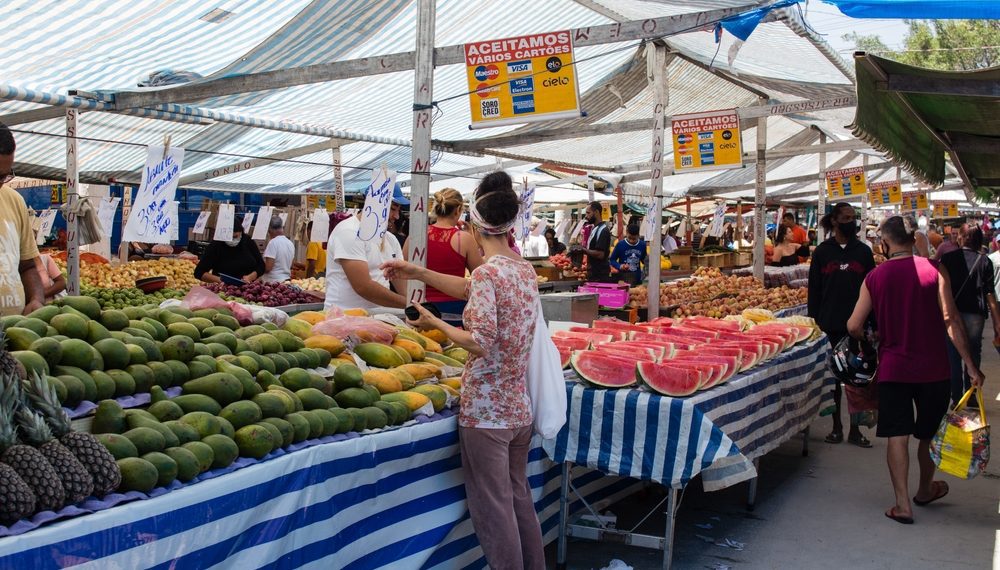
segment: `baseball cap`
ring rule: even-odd
[[[397,184],[394,185],[392,201],[402,206],[410,206],[410,201],[403,196],[400,186]]]

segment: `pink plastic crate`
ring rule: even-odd
[[[628,303],[629,299],[628,286],[609,283],[594,283],[588,282],[578,288],[578,292],[585,293],[596,293],[599,297],[599,305],[605,307],[618,309],[623,307]]]

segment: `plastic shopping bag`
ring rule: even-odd
[[[931,457],[940,470],[963,479],[970,479],[985,471],[989,460],[989,425],[986,418],[984,404],[981,390],[975,387],[970,389],[956,405],[954,409],[946,415],[932,441],[930,447]],[[967,408],[966,403],[975,391],[979,409]]]
[[[527,378],[527,386],[532,407],[534,432],[546,439],[553,439],[566,422],[567,402],[567,395],[560,357],[557,349],[552,341],[543,317],[540,301],[537,305],[537,315],[534,336],[528,361]]]

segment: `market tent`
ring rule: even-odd
[[[972,189],[993,194],[1000,192],[1000,163],[996,159],[1000,143],[1000,68],[963,72],[947,72],[919,68],[859,52],[855,57],[857,64],[858,107],[854,125],[857,136],[884,151],[909,170],[932,184],[943,184],[946,175],[945,154],[949,155],[960,176]]]
[[[30,32],[11,38],[1,61],[10,85],[0,86],[0,119],[20,129],[19,173],[53,179],[63,178],[64,153],[62,108],[46,106],[71,104],[109,112],[85,113],[80,120],[80,159],[83,182],[135,181],[145,145],[160,143],[166,133],[188,151],[184,171],[186,187],[276,193],[332,190],[331,146],[340,145],[347,190],[359,190],[367,184],[370,170],[384,164],[399,171],[405,183],[410,160],[412,71],[272,88],[193,98],[171,95],[219,78],[253,78],[259,73],[303,68],[410,50],[415,43],[415,4],[410,0],[387,0],[373,3],[304,1],[226,5],[208,11],[201,2],[139,3],[109,18],[106,11],[82,0],[18,5],[19,25]],[[496,165],[496,157],[527,162],[595,167],[649,180],[640,164],[649,159],[652,92],[648,87],[643,41],[577,47],[581,95],[586,117],[553,123],[469,131],[464,68],[452,64],[435,69],[434,94],[440,110],[433,127],[432,175],[458,173],[473,180]],[[726,32],[716,45],[710,21],[662,39],[671,49],[669,114],[852,94],[852,69],[803,23],[798,10],[786,9],[770,13],[731,61],[727,55],[736,40]],[[526,0],[480,2],[465,0],[440,5],[437,16],[435,45],[444,46],[487,37],[512,35],[756,5],[747,0],[705,2],[585,1],[556,0],[540,4]],[[824,115],[811,113],[768,120],[771,136],[781,129],[770,124],[790,120],[804,130]],[[155,104],[117,110],[117,96],[155,94]],[[175,76],[204,77],[193,82],[135,89],[136,80],[170,80]],[[280,156],[284,161],[243,169],[244,162]],[[569,136],[564,132],[591,129],[601,135]],[[79,99],[64,95],[75,89]]]

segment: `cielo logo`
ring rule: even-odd
[[[542,83],[543,87],[553,87],[558,86],[565,85],[569,84],[569,79],[566,77],[558,77],[554,78],[545,79]]]
[[[480,81],[487,81],[495,79],[498,77],[500,72],[497,66],[492,64],[485,66],[478,66],[474,71],[475,78]]]

